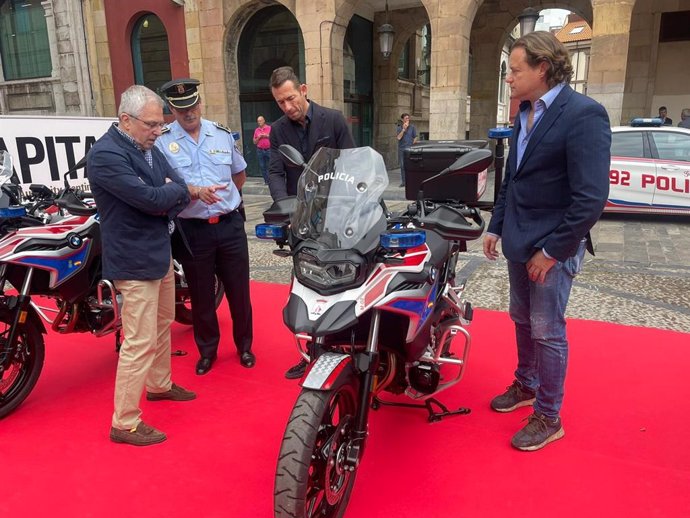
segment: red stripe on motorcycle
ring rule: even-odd
[[[351,358],[349,357],[339,363],[338,365],[331,373],[323,384],[322,386],[324,390],[330,390],[342,371],[346,368],[345,367],[351,363]]]
[[[372,304],[385,293],[386,288],[389,283],[393,273],[387,273],[382,277],[381,277],[377,283],[367,290],[367,291],[364,295],[364,308],[368,308]]]
[[[0,259],[4,258],[4,256],[5,256],[12,253],[16,246],[21,243],[24,239],[15,239],[0,247]]]

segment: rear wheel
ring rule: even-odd
[[[40,375],[44,362],[45,353],[43,336],[38,327],[29,322],[22,329],[17,338],[18,342],[16,351],[12,356],[7,366],[0,374],[0,418],[7,416],[26,399],[34,387]],[[9,353],[7,349],[7,340],[14,315],[9,312],[1,312],[0,317],[0,360],[5,360],[5,355]]]
[[[276,474],[274,496],[274,517],[279,518],[340,518],[344,515],[354,483],[356,471],[346,470],[345,459],[350,444],[357,406],[357,394],[354,377],[351,382],[330,391],[303,390],[295,404],[285,432],[279,456]]]

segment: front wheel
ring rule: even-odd
[[[29,322],[23,326],[17,338],[18,342],[16,351],[11,358],[7,366],[0,374],[0,418],[7,416],[26,399],[34,387],[40,375],[44,362],[45,353],[43,336],[38,327]],[[7,340],[11,324],[14,317],[13,313],[6,311],[0,313],[0,359],[4,360],[7,352]]]
[[[335,389],[328,391],[303,390],[295,404],[284,435],[277,466],[274,493],[274,517],[279,518],[341,518],[345,512],[355,480],[356,471],[347,471],[345,461],[351,441],[352,430],[357,409],[357,394],[355,377],[348,382]]]

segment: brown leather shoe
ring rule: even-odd
[[[147,392],[146,399],[150,401],[170,400],[175,401],[188,401],[196,398],[196,394],[181,387],[173,383],[170,390],[160,393]]]
[[[166,434],[148,425],[141,421],[136,427],[130,430],[123,430],[111,427],[110,436],[111,441],[118,443],[124,443],[139,446],[146,446],[159,443],[165,441],[167,438]]]

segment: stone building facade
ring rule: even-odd
[[[20,81],[0,81],[0,112],[73,114],[114,116],[120,93],[134,81],[156,87],[165,75],[201,79],[205,115],[242,132],[245,152],[251,164],[253,151],[249,137],[259,113],[271,120],[280,115],[266,85],[272,68],[291,63],[309,86],[309,96],[321,104],[343,110],[359,143],[373,146],[383,154],[389,167],[397,166],[395,124],[402,112],[411,113],[418,130],[433,139],[484,138],[501,112],[499,93],[504,47],[524,7],[567,9],[582,17],[592,29],[586,92],[605,106],[614,125],[635,116],[653,114],[658,104],[667,104],[671,113],[690,104],[690,71],[682,59],[690,50],[690,35],[667,25],[690,12],[690,0],[452,0],[150,0],[25,0],[45,5],[53,67],[50,77]],[[395,28],[391,57],[385,59],[379,50],[378,27],[387,22]]]
[[[96,115],[91,86],[97,78],[91,78],[87,57],[87,48],[84,34],[85,14],[82,3],[78,0],[25,0],[21,2],[6,0],[0,3],[0,66],[0,114],[67,115]],[[27,48],[33,40],[39,48],[34,52],[42,54],[42,63],[34,67],[27,66]]]

